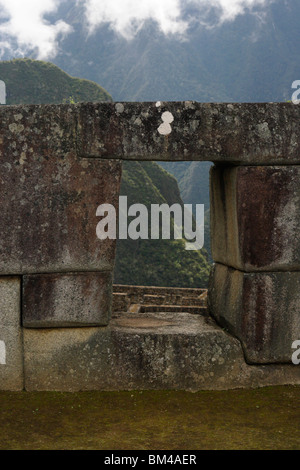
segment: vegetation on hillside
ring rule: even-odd
[[[209,173],[212,162],[183,161],[185,162],[160,162],[160,165],[169,172],[177,179],[182,199],[186,204],[193,204],[194,210],[197,204],[204,204],[205,208],[205,244],[204,246],[208,253],[209,261],[212,262],[212,259],[210,243],[210,211],[209,188]]]
[[[70,102],[93,101],[112,101],[111,96],[100,86],[94,82],[72,77],[63,71],[58,67],[51,63],[29,59],[16,59],[9,61],[0,61],[0,80],[4,81],[6,85],[7,97],[7,105],[20,104],[40,104]]]
[[[184,287],[206,287],[210,270],[206,250],[196,251],[185,251],[185,240],[118,240],[115,273],[115,283]],[[180,195],[176,179],[154,162],[124,162],[121,189],[121,195],[128,196],[128,204],[141,203],[148,207],[152,204],[161,204],[166,203],[170,206],[175,203],[183,205]]]

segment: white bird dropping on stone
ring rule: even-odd
[[[158,129],[158,132],[162,135],[168,135],[172,132],[172,128],[170,124],[174,121],[174,118],[171,112],[167,111],[163,113],[161,117],[163,121],[163,124],[160,125]]]

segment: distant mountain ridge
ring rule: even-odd
[[[238,16],[231,22],[225,22],[221,26],[206,28],[196,18],[200,13],[187,2],[182,18],[194,18],[183,42],[175,35],[165,36],[153,22],[149,21],[140,29],[136,37],[129,41],[113,32],[106,23],[89,35],[87,31],[82,4],[68,0],[62,2],[56,14],[51,15],[52,20],[64,19],[73,28],[73,32],[60,42],[58,55],[52,61],[73,75],[87,78],[103,85],[112,95],[116,101],[174,101],[178,100],[254,102],[271,101],[281,101],[290,99],[292,82],[300,77],[300,65],[298,59],[300,4],[299,0],[277,0],[266,7],[264,15],[261,9],[257,8],[257,14],[246,13]],[[218,22],[211,14],[211,24]]]

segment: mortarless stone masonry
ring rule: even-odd
[[[0,225],[0,389],[19,389],[24,386],[29,390],[56,390],[158,388],[224,388],[284,383],[300,383],[299,369],[291,364],[291,342],[299,337],[299,265],[300,107],[289,103],[275,104],[202,104],[190,101],[179,103],[84,103],[76,105],[12,106],[0,107],[0,192],[1,202]],[[209,309],[212,316],[232,334],[225,332],[211,319],[186,313],[116,314],[109,323],[111,307],[111,284],[116,244],[114,240],[99,240],[96,236],[96,208],[103,203],[111,203],[117,208],[121,175],[121,160],[210,160],[216,164],[211,173],[212,246],[216,264],[212,272],[209,294]],[[246,365],[243,352],[247,361],[258,365]]]
[[[218,262],[246,272],[269,271],[300,271],[300,166],[266,166],[226,167],[214,166],[211,170],[211,195],[212,213],[211,218],[212,238],[211,242],[213,259]]]
[[[103,326],[108,324],[111,312],[112,276],[111,272],[83,272],[85,273],[29,275],[23,276],[22,309],[23,326],[27,328],[37,328],[89,326]]]
[[[219,323],[241,340],[247,361],[251,363],[291,363],[291,346],[294,341],[300,338],[300,317],[299,313],[300,295],[300,272],[291,272],[245,273],[217,263],[213,269],[209,289],[209,308],[211,313]]]

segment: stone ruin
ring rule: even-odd
[[[292,343],[300,338],[300,107],[292,104],[202,104],[194,102],[152,103],[90,103],[58,105],[6,106],[0,108],[1,205],[0,228],[0,390],[49,390],[184,389],[188,390],[219,389],[293,383],[300,384],[300,368],[292,364]],[[211,228],[213,265],[208,293],[208,314],[193,315],[187,312],[121,313],[111,316],[112,284],[116,244],[114,240],[96,238],[96,208],[103,203],[111,203],[117,208],[121,176],[122,160],[212,161],[211,180]]]

